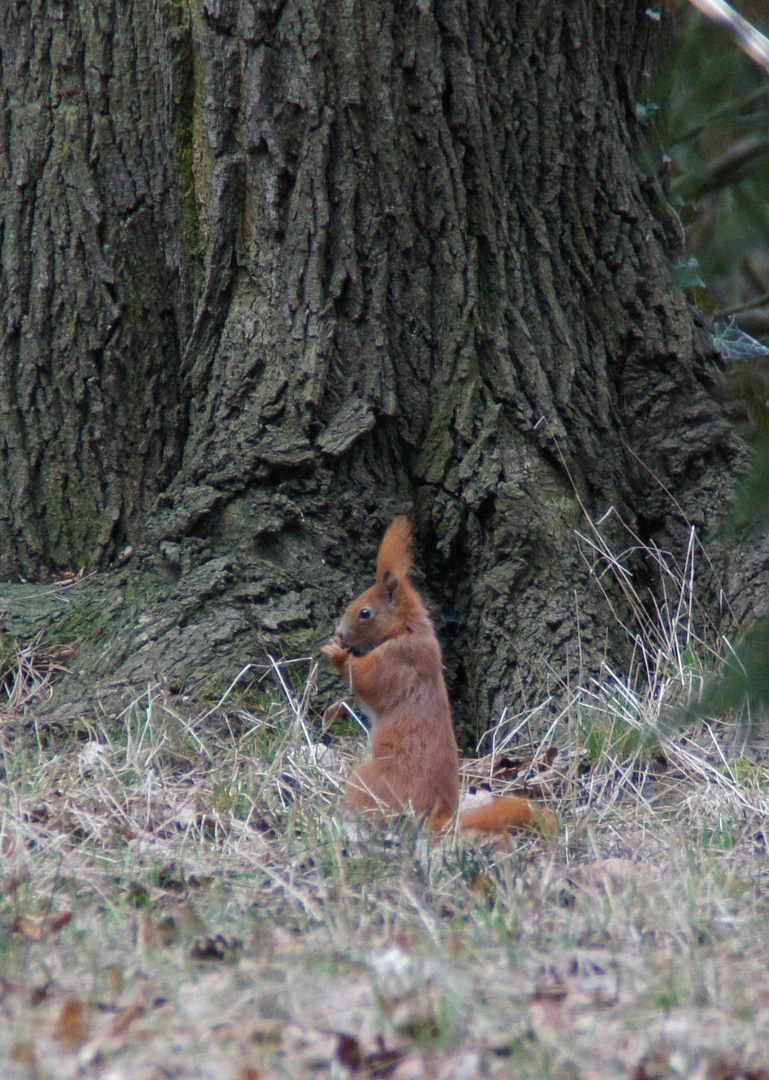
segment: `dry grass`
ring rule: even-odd
[[[562,834],[551,844],[521,835],[501,848],[469,847],[453,836],[430,846],[411,821],[363,841],[351,839],[337,812],[340,786],[362,746],[351,735],[320,743],[321,720],[313,712],[315,670],[309,661],[248,672],[205,712],[189,715],[152,685],[118,718],[78,723],[69,733],[51,732],[34,715],[55,671],[32,650],[6,666],[0,736],[3,769],[0,1006],[0,1074],[5,1079],[87,1077],[120,1080],[336,1076],[604,1078],[699,1077],[708,1080],[769,1077],[769,995],[766,819],[769,779],[759,747],[749,760],[730,727],[705,722],[678,733],[668,720],[701,682],[691,607],[679,573],[677,598],[638,634],[638,664],[625,680],[610,670],[555,711],[502,720],[490,737],[491,754],[463,764],[468,784],[536,789],[558,807]],[[605,557],[593,535],[594,572]]]
[[[16,713],[4,729],[3,879],[0,1056],[3,1077],[101,1077],[117,1080],[164,1077],[345,1076],[762,1076],[769,1067],[769,976],[766,964],[766,770],[742,758],[729,765],[723,734],[706,725],[684,737],[627,741],[639,714],[637,697],[614,679],[575,700],[553,719],[547,742],[560,750],[548,765],[543,745],[528,774],[558,804],[564,829],[554,844],[518,837],[504,850],[465,848],[455,837],[431,847],[407,821],[395,833],[352,844],[335,816],[340,780],[349,768],[352,750],[315,743],[304,697],[258,712],[226,703],[197,718],[184,717],[154,687],[124,712],[121,738],[114,725],[81,725],[72,738],[47,746],[40,726]],[[483,782],[493,772],[489,758],[465,764],[469,779]],[[496,759],[511,755],[498,731]],[[584,745],[600,724],[603,742]]]

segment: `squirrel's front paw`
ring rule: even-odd
[[[334,637],[325,645],[321,649],[321,651],[328,661],[336,667],[341,668],[350,655],[349,650],[343,647],[338,637]]]

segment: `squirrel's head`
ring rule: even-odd
[[[336,631],[345,646],[355,654],[362,655],[372,650],[386,640],[410,630],[410,619],[416,608],[423,610],[417,594],[407,578],[411,563],[411,526],[406,518],[399,517],[390,525],[381,543],[377,561],[377,582],[349,605]]]

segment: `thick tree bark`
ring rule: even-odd
[[[711,389],[718,374],[706,342],[668,271],[678,240],[675,218],[636,162],[635,102],[656,24],[637,1],[560,0],[321,3],[317,0],[139,0],[123,5],[73,2],[8,4],[2,14],[3,339],[0,360],[0,536],[5,576],[36,578],[68,566],[106,567],[128,543],[138,551],[130,566],[83,584],[57,632],[75,634],[85,619],[110,631],[81,654],[91,677],[130,682],[158,670],[177,683],[192,675],[235,672],[265,645],[298,655],[327,637],[348,597],[370,581],[377,540],[394,512],[413,509],[421,542],[418,554],[446,650],[450,685],[467,734],[487,727],[503,708],[536,701],[551,677],[571,679],[591,672],[604,654],[623,664],[629,645],[599,591],[592,588],[573,531],[614,505],[641,538],[680,553],[691,525],[712,532],[743,450]],[[755,547],[735,557],[734,591],[740,615],[753,611],[768,583]],[[714,612],[723,567],[716,547],[714,578],[702,586]],[[633,560],[639,588],[654,588],[653,568]]]
[[[152,4],[51,3],[3,4],[0,23],[2,65],[0,159],[2,242],[0,412],[0,573],[38,577],[45,569],[104,564],[135,532],[145,510],[175,473],[184,441],[185,405],[178,379],[180,343],[188,333],[192,298],[188,258],[183,245],[180,155],[172,134],[181,114],[180,42],[190,35],[183,26],[156,25]],[[166,20],[175,9],[170,4],[161,9]]]

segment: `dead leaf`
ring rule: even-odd
[[[408,1056],[409,1051],[405,1048],[398,1048],[386,1049],[382,1048],[364,1057],[363,1066],[370,1077],[389,1077],[396,1066]]]
[[[71,912],[61,912],[56,914],[39,917],[22,914],[15,919],[12,925],[13,932],[18,933],[27,939],[33,941],[42,941],[48,933],[56,933],[71,921],[72,917]]]
[[[34,917],[22,914],[15,919],[12,925],[12,931],[20,934],[29,940],[36,941],[41,941],[44,935],[45,919],[38,917]]]
[[[337,701],[327,708],[323,716],[321,726],[321,738],[325,735],[329,727],[338,717],[348,715],[354,703],[353,697],[347,697]]]
[[[56,1025],[56,1037],[62,1049],[66,1052],[75,1052],[85,1041],[87,1037],[87,1029],[84,1006],[78,998],[71,997],[64,1000]]]
[[[40,1075],[38,1062],[36,1056],[35,1051],[32,1045],[28,1043],[19,1043],[12,1046],[10,1052],[10,1056],[11,1060],[18,1062],[27,1068],[35,1079]]]
[[[34,988],[30,991],[29,998],[30,1005],[33,1007],[40,1005],[48,996],[51,985],[50,979],[46,983]]]
[[[13,874],[6,878],[2,882],[2,891],[8,896],[13,895],[18,889],[21,883],[28,881],[28,875],[25,871],[20,874]]]
[[[477,893],[486,899],[492,899],[495,892],[495,887],[490,877],[486,874],[482,872],[478,872],[472,882],[470,886],[471,891]]]
[[[541,773],[551,767],[558,753],[558,748],[550,745],[543,754],[528,755],[522,758],[513,758],[503,755],[494,762],[493,775],[497,778],[507,780],[515,779],[520,773],[534,767],[535,771]]]
[[[113,1019],[108,1026],[107,1030],[110,1037],[116,1037],[126,1033],[134,1021],[145,1014],[146,1009],[143,1002],[136,1001],[125,1008],[122,1013]]]
[[[353,1071],[357,1071],[360,1067],[363,1059],[363,1055],[361,1049],[358,1039],[353,1036],[342,1033],[339,1036],[339,1040],[337,1048],[337,1057],[340,1063]]]
[[[175,861],[171,861],[156,872],[157,884],[160,889],[173,892],[183,892],[187,889],[183,871],[180,871]]]
[[[142,908],[146,907],[150,901],[150,895],[148,890],[142,883],[135,881],[131,881],[126,888],[124,896],[126,902],[134,906]]]
[[[256,1024],[251,1025],[248,1037],[251,1041],[259,1045],[275,1044],[279,1041],[282,1029],[288,1017],[283,1010],[278,1010],[278,1015],[261,1017]]]
[[[203,938],[196,942],[189,952],[191,959],[209,961],[221,961],[230,962],[234,961],[242,950],[242,944],[239,940],[232,938],[227,939],[224,935],[219,934]]]
[[[154,919],[149,911],[145,910],[142,914],[139,923],[137,934],[137,945],[142,950],[155,950],[172,945],[176,938],[176,924],[172,916],[166,916],[158,921]]]
[[[123,1047],[127,1041],[126,1037],[132,1024],[146,1012],[146,1005],[140,1001],[135,1001],[124,1009],[121,1013],[100,1029],[88,1043],[79,1049],[78,1060],[81,1067],[87,1067],[92,1065],[100,1059],[108,1046],[113,1053]]]

